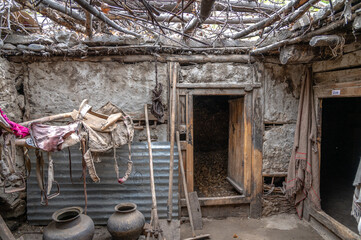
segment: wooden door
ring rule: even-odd
[[[185,171],[188,190],[191,193],[194,189],[194,181],[193,174],[194,170],[193,159],[193,103],[193,97],[192,93],[181,88],[178,92],[178,103],[177,124],[177,128],[180,133],[181,140],[181,144],[184,166]]]
[[[243,125],[244,111],[244,98],[239,98],[237,99],[229,100],[229,131],[228,164],[228,174],[227,179],[232,185],[239,193],[243,194],[244,184],[244,145],[243,141],[244,129]]]

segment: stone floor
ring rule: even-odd
[[[241,219],[237,218],[230,218],[218,220],[214,219],[203,219],[203,230],[196,231],[197,235],[207,233],[211,234],[211,239],[218,240],[301,240],[324,240],[307,222],[298,219],[297,215],[282,214],[260,219],[249,219],[245,218]],[[21,236],[26,240],[42,240],[42,227],[31,226],[23,223],[17,230],[13,232],[16,238],[21,237]],[[94,240],[111,240],[110,234],[107,231],[105,226],[96,226]],[[183,223],[180,228],[180,240],[191,236],[190,223]],[[167,224],[165,221],[161,228],[165,229]],[[179,231],[179,228],[175,227],[172,232]],[[171,240],[168,237],[167,240]]]
[[[248,219],[230,218],[219,220],[215,220],[203,219],[203,229],[195,232],[197,235],[206,234],[206,233],[211,234],[211,239],[220,240],[232,240],[230,239],[239,240],[324,240],[307,222],[298,219],[297,215],[283,214],[260,219]],[[181,225],[181,239],[191,237],[191,230],[189,222]]]

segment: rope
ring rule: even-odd
[[[161,101],[162,88],[163,88],[161,83],[158,83],[158,78],[157,59],[155,56],[155,78],[156,82],[155,87],[152,91],[153,96],[152,97],[152,102],[151,113],[156,117],[159,122],[163,123],[164,121],[163,116],[164,118],[164,107]]]

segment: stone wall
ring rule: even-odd
[[[21,122],[23,117],[24,106],[23,83],[23,65],[11,63],[0,57],[0,107],[11,121]],[[0,214],[6,219],[19,217],[25,213],[25,205],[26,193],[24,192],[19,193],[5,194],[3,190],[5,183],[3,180],[5,176],[9,173],[9,171],[5,164],[4,156],[1,156],[0,164],[0,168],[5,169],[0,172]],[[15,160],[15,171],[20,172],[24,171],[24,166],[21,148],[17,148]],[[13,187],[11,184],[7,183],[5,187],[9,188]]]
[[[152,90],[155,85],[155,64],[146,62],[133,64],[124,64],[116,62],[106,62],[98,63],[92,62],[61,61],[57,62],[39,62],[28,64],[28,72],[25,82],[26,107],[25,116],[26,119],[33,119],[48,115],[68,112],[78,108],[83,99],[89,99],[89,104],[96,110],[109,101],[120,107],[124,111],[135,116],[144,116],[144,104],[151,104]],[[158,81],[163,84],[162,102],[167,105],[167,75],[166,64],[158,63]],[[167,138],[167,129],[165,125],[160,125],[152,131],[152,137],[158,141],[165,141]],[[135,140],[145,140],[145,132],[136,131]]]
[[[255,63],[255,64],[226,63],[207,63],[205,64],[200,64],[185,66],[181,66],[180,77],[180,82],[187,83],[248,83],[252,83],[259,82],[262,74],[262,64]]]
[[[274,64],[265,64],[264,94],[264,119],[265,127],[263,147],[263,172],[271,173],[274,172],[287,172],[289,160],[291,155],[294,139],[295,124],[297,120],[298,104],[301,87],[301,81],[307,68],[302,65],[289,65],[285,66]]]

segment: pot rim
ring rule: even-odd
[[[68,222],[73,220],[79,217],[83,212],[83,208],[75,206],[73,207],[69,207],[61,209],[58,210],[53,213],[52,218],[55,222],[63,223],[64,222]],[[67,212],[75,212],[79,213],[75,216],[71,218],[63,220],[58,219],[58,217],[62,214],[66,213]]]
[[[114,208],[116,212],[123,213],[128,213],[136,210],[137,209],[137,205],[135,203],[127,202],[125,203],[121,203],[115,206],[115,208]],[[119,210],[120,207],[132,207],[131,209],[125,210]]]

